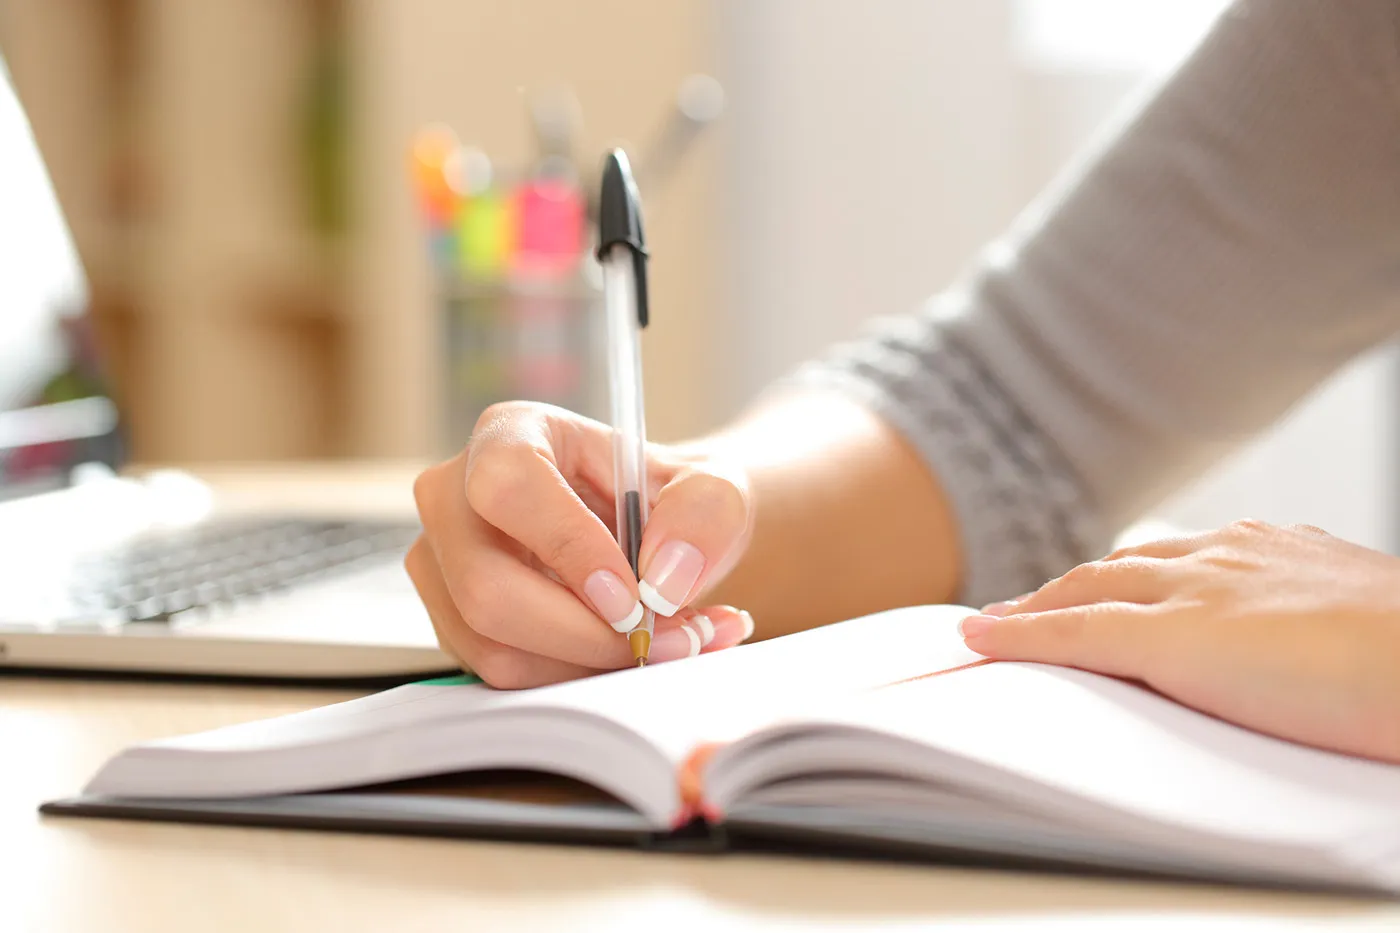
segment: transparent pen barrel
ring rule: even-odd
[[[645,459],[645,428],[640,345],[635,286],[630,252],[624,248],[614,248],[603,263],[613,443],[614,488],[620,491],[616,506],[617,538],[636,573],[641,532],[649,516]]]

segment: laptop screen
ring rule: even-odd
[[[87,281],[72,238],[26,116],[0,58],[0,466],[0,500],[65,485],[76,466],[97,461],[116,468],[119,455],[117,414],[101,380],[98,354],[89,329]]]

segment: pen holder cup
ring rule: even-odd
[[[607,380],[600,268],[591,256],[584,256],[567,271],[544,274],[513,274],[490,280],[470,279],[452,270],[439,277],[443,366],[444,454],[455,453],[468,441],[481,414],[494,403],[512,400],[536,401],[555,405],[602,421],[607,419]]]

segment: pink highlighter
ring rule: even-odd
[[[567,293],[580,263],[586,204],[577,186],[564,179],[541,177],[522,184],[514,194],[515,241],[509,271],[518,291],[512,305],[518,340],[514,374],[521,396],[569,404],[578,390],[583,372],[572,338],[578,306]]]
[[[538,178],[523,184],[515,194],[517,240],[511,271],[521,276],[552,278],[567,276],[573,272],[580,260],[585,207],[583,198],[577,186],[564,179]]]

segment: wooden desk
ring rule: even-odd
[[[1278,893],[1003,872],[774,858],[669,856],[575,848],[128,822],[41,818],[35,809],[42,800],[74,793],[107,757],[132,742],[290,712],[350,697],[346,691],[0,677],[0,932],[9,933],[257,930],[407,931],[666,930],[683,920],[683,929],[820,929],[1129,930],[1392,929],[1400,927],[1400,904]],[[395,470],[281,475],[270,489],[344,488],[352,481],[398,482],[408,472]],[[223,473],[223,480],[248,492],[261,486],[251,470]],[[392,488],[383,499],[403,500]]]

